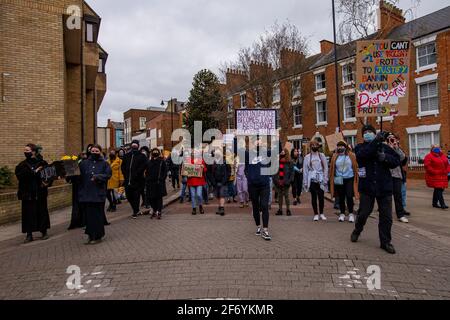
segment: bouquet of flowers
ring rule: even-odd
[[[68,177],[79,176],[80,172],[78,164],[78,157],[76,156],[67,156],[67,155],[62,157],[60,161],[54,163],[58,176],[67,178]]]

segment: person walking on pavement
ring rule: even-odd
[[[290,208],[290,194],[289,190],[292,182],[294,178],[294,172],[293,165],[290,158],[289,150],[285,149],[280,152],[279,159],[279,166],[277,174],[274,175],[273,178],[274,185],[277,192],[278,198],[278,203],[279,209],[276,215],[279,216],[283,215],[283,197],[285,200],[287,212],[286,213],[288,217],[292,215]]]
[[[393,183],[393,195],[395,207],[396,214],[399,221],[403,223],[409,223],[403,204],[402,188],[403,184],[403,178],[402,167],[407,164],[408,160],[404,152],[400,149],[398,141],[396,137],[393,133],[387,133],[387,142],[390,147],[399,155],[400,161],[400,165],[392,170],[391,168],[391,172]]]
[[[111,168],[112,174],[111,178],[108,180],[107,193],[107,197],[109,204],[107,211],[110,212],[116,212],[117,208],[117,200],[115,196],[115,189],[119,188],[123,185],[124,181],[124,177],[121,169],[122,161],[117,155],[116,150],[112,149],[109,154],[109,160],[107,161]]]
[[[169,157],[167,159],[167,166],[169,173],[170,171],[172,186],[174,190],[179,189],[180,189],[180,166],[176,164],[172,161],[172,157],[170,154]]]
[[[137,214],[140,215],[148,215],[149,211],[148,209],[150,208],[149,201],[147,198],[146,186],[144,183],[144,187],[141,191],[140,197],[141,201],[141,208],[147,209],[146,210],[142,210]],[[140,148],[140,152],[144,154],[148,161],[150,160],[151,154],[150,149],[146,146],[144,146]]]
[[[163,202],[163,198],[167,195],[166,184],[167,172],[168,172],[165,160],[161,158],[160,150],[156,148],[151,151],[151,160],[148,162],[146,170],[146,190],[147,194],[146,197],[148,200],[152,210],[152,214],[151,217],[152,219],[157,217],[159,221],[162,216]]]
[[[235,155],[230,151],[229,151],[226,157],[227,161],[231,168],[229,179],[227,183],[228,193],[228,203],[232,203],[231,202],[235,203],[237,202],[235,198],[237,194],[236,187],[236,175],[235,177],[236,166],[235,168],[236,162]]]
[[[328,177],[329,179],[328,170],[328,163],[324,154],[320,152],[321,145],[317,140],[313,139],[310,143],[311,152],[304,158],[303,175],[303,185],[305,190],[311,192],[311,199],[314,212],[314,221],[316,222],[320,220],[327,221],[327,219],[324,213],[325,199],[325,192],[327,191]],[[319,202],[319,207],[317,203],[317,202]]]
[[[133,212],[132,218],[136,220],[140,211],[140,198],[143,190],[145,186],[145,180],[144,173],[146,169],[148,160],[146,156],[139,151],[139,141],[135,140],[132,143],[132,149],[129,153],[125,154],[121,167],[125,179],[124,183],[125,187],[126,196],[132,208]]]
[[[240,157],[236,157],[236,174],[235,172],[236,179],[236,187],[240,202],[240,208],[248,207],[249,205],[249,201],[248,182],[246,174],[246,168],[245,163],[241,163]]]
[[[218,210],[216,214],[223,216],[225,215],[225,199],[228,194],[228,188],[227,184],[231,175],[231,165],[227,164],[225,158],[220,150],[216,150],[214,163],[211,168],[211,181],[214,188],[215,194],[219,202],[219,206]]]
[[[270,167],[270,163],[271,151],[267,149],[267,146],[263,145],[260,140],[257,140],[255,144],[256,153],[255,157],[250,158],[250,153],[246,151],[246,160],[245,164],[246,166],[248,183],[250,198],[252,203],[253,215],[257,228],[256,235],[261,237],[267,241],[271,241],[272,238],[269,232],[269,197],[271,192],[270,175],[264,175],[262,171]],[[261,213],[263,223],[261,228]]]
[[[293,149],[291,152],[291,158],[292,158],[294,174],[294,178],[292,184],[292,193],[294,200],[293,206],[294,205],[295,206],[301,203],[301,195],[303,187],[303,166],[304,160],[300,149]]]
[[[203,159],[201,150],[194,150],[194,157],[189,163],[200,166],[202,169],[202,177],[188,177],[187,181],[187,185],[190,191],[192,208],[192,215],[197,215],[197,204],[199,208],[200,214],[204,214],[205,212],[203,206],[203,190],[206,184],[206,179],[207,167],[205,162]]]
[[[443,195],[444,190],[448,188],[448,175],[450,171],[450,167],[448,159],[446,155],[442,151],[439,145],[433,145],[430,153],[425,157],[424,162],[426,173],[425,177],[426,181],[428,187],[434,189],[432,204],[434,208],[438,208],[446,210],[448,207],[445,202]]]
[[[25,244],[34,241],[33,236],[33,232],[41,231],[43,241],[49,238],[47,231],[50,227],[50,220],[47,201],[48,195],[48,188],[53,181],[45,181],[41,176],[41,171],[48,166],[47,162],[40,157],[37,157],[37,146],[33,144],[28,144],[24,149],[25,160],[19,163],[15,169],[15,174],[19,182],[17,195],[22,204],[22,233],[26,234]]]
[[[358,166],[356,157],[350,150],[346,142],[344,141],[337,142],[337,149],[331,160],[330,169],[330,185],[331,197],[339,197],[339,205],[340,211],[339,222],[345,222],[346,216],[346,202],[347,204],[347,208],[349,213],[348,220],[351,224],[355,222],[354,209],[354,197],[359,198],[358,189]]]
[[[91,147],[91,154],[88,159],[80,163],[80,169],[81,179],[79,195],[79,200],[83,205],[85,209],[86,219],[86,228],[85,232],[89,237],[87,244],[96,244],[100,242],[105,235],[105,213],[104,211],[107,193],[107,184],[112,175],[111,169],[109,165],[104,159],[101,154],[102,150],[98,144]]]
[[[365,125],[362,130],[364,139],[364,143],[358,145],[355,150],[359,168],[359,182],[360,206],[357,217],[355,228],[351,236],[351,242],[357,242],[374,207],[375,200],[377,201],[379,210],[379,229],[380,247],[384,250],[391,254],[396,254],[395,249],[391,242],[392,240],[391,232],[392,224],[392,206],[393,184],[391,169],[394,169],[400,165],[400,157],[390,146],[385,143],[386,139],[386,133],[381,132],[377,135],[375,128],[370,125]]]

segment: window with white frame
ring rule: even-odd
[[[99,64],[98,73],[104,73],[104,61],[101,57],[99,60]]]
[[[255,91],[255,103],[258,107],[262,102],[262,89],[260,88],[256,88]]]
[[[357,119],[356,118],[355,96],[354,94],[349,94],[351,95],[345,95],[343,99],[344,99],[344,105],[343,103],[344,111],[344,121],[353,120]]]
[[[92,23],[87,22],[86,25],[86,42],[92,43],[93,41],[94,43],[94,35],[95,25]]]
[[[419,105],[419,114],[425,113],[429,113],[438,112],[439,110],[438,88],[437,81],[432,81],[434,82],[430,82],[418,85]]]
[[[315,76],[316,82],[316,91],[323,90],[327,89],[326,88],[326,78],[325,73],[320,73]]]
[[[162,138],[162,131],[160,128],[158,131],[158,138]]]
[[[126,143],[130,143],[132,138],[131,135],[131,119],[129,118],[127,119],[125,119],[124,124],[125,142]]]
[[[301,97],[301,84],[300,79],[295,79],[292,83],[292,96],[294,99],[297,98]]]
[[[302,126],[302,106],[300,105],[294,105],[293,107],[293,111],[294,127],[298,127]]]
[[[142,130],[146,129],[146,124],[147,120],[146,117],[140,117],[139,120],[140,126],[140,130]]]
[[[418,67],[421,68],[435,64],[436,64],[437,60],[436,46],[436,42],[432,42],[418,47],[417,49],[417,53]]]
[[[440,135],[438,130],[434,132],[429,132],[417,133],[409,134],[410,154],[412,164],[413,163],[418,163],[425,158],[425,157],[430,151],[432,145],[436,144],[440,145]]]
[[[282,110],[278,109],[276,111],[276,128],[279,129],[281,128],[281,111]]]
[[[326,124],[327,122],[327,107],[326,100],[321,100],[323,101],[317,101],[316,104],[316,112],[317,124]]]
[[[227,105],[228,113],[232,113],[234,111],[233,100],[232,98],[228,98],[228,103]]]
[[[280,102],[281,98],[281,91],[280,86],[281,85],[277,84],[273,87],[273,103],[277,103]]]
[[[354,82],[354,68],[353,64],[347,64],[342,67],[343,83],[346,84],[350,84],[353,80]]]
[[[240,96],[241,108],[247,108],[247,97],[246,93],[242,93]]]
[[[345,136],[345,140],[348,145],[351,146],[352,149],[354,149],[357,144],[357,137],[353,135],[349,136]]]

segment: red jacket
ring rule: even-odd
[[[438,154],[431,152],[426,156],[424,161],[426,173],[425,177],[426,179],[427,186],[431,188],[444,189],[448,188],[448,174],[450,171],[450,167],[449,162],[447,156],[442,153]]]
[[[206,180],[205,175],[206,177],[207,167],[205,162],[202,158],[202,160],[197,160],[196,159],[195,164],[199,164],[203,165],[203,174],[201,178],[193,177],[189,177],[187,181],[187,185],[190,187],[205,186],[206,184]],[[194,164],[194,162],[191,158],[191,164]]]

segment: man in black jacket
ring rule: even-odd
[[[132,147],[131,151],[124,156],[121,168],[125,179],[124,184],[127,198],[133,210],[132,218],[136,219],[140,211],[140,196],[144,189],[145,185],[145,181],[144,172],[145,172],[148,160],[146,156],[139,151],[139,141],[134,140],[131,147]]]
[[[216,195],[219,201],[219,206],[218,210],[216,214],[223,216],[225,215],[225,211],[224,207],[225,203],[225,198],[228,193],[228,187],[227,185],[231,175],[231,165],[227,164],[222,152],[217,152],[216,150],[215,157],[216,155],[215,163],[211,167],[211,171],[209,178],[211,183],[214,188]]]
[[[385,143],[387,137],[385,133],[381,132],[377,135],[374,127],[370,125],[363,126],[364,143],[358,145],[355,150],[359,168],[359,182],[360,206],[355,227],[351,237],[351,242],[357,242],[359,237],[363,230],[368,218],[373,211],[375,199],[377,201],[379,212],[379,236],[382,249],[391,254],[395,254],[395,249],[391,243],[392,211],[393,179],[390,170],[400,166],[400,157],[392,148]]]

